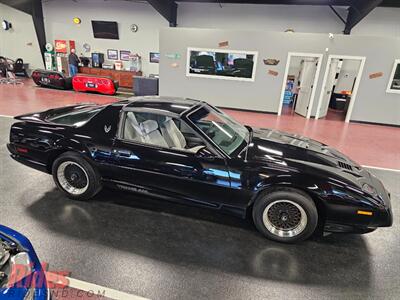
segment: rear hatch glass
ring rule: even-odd
[[[98,113],[100,111],[105,107],[103,106],[94,106],[90,107],[87,107],[79,109],[75,109],[71,111],[67,112],[64,111],[60,112],[54,111],[50,113],[45,117],[45,121],[53,123],[62,125],[77,126],[82,126]]]

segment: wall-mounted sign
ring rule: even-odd
[[[221,41],[223,42],[219,42],[218,46],[221,47],[225,47],[229,46],[229,42],[227,41]]]
[[[272,70],[268,70],[268,74],[274,76],[278,76],[279,73],[276,71]]]
[[[375,72],[377,73],[373,73],[369,74],[369,79],[373,79],[378,78],[383,76],[383,72]]]
[[[263,61],[265,65],[278,65],[280,61],[281,60],[275,59],[264,59]]]
[[[71,40],[69,40],[69,49],[71,50],[72,49],[76,49],[75,45],[75,41]]]
[[[389,93],[396,93],[400,94],[400,59],[396,59],[392,70],[390,78],[389,76],[389,81],[387,89],[388,94]]]
[[[55,40],[55,52],[60,53],[67,53],[67,41],[65,40]]]
[[[165,57],[171,59],[180,59],[181,57],[182,56],[178,53],[169,53],[165,54]]]

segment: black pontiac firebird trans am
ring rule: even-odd
[[[393,220],[390,202],[390,195],[379,180],[359,165],[339,152],[314,140],[274,130],[254,128],[240,124],[218,109],[202,101],[188,99],[159,97],[138,97],[106,105],[84,104],[59,108],[15,117],[19,121],[12,125],[8,147],[12,158],[21,163],[52,175],[58,188],[72,199],[86,200],[94,196],[105,186],[157,197],[164,200],[211,208],[244,217],[251,215],[258,230],[266,237],[281,242],[296,242],[309,238],[318,227],[327,232],[341,232],[368,233],[379,227],[391,226]]]

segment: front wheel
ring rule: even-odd
[[[287,243],[293,243],[302,241],[311,236],[317,227],[318,219],[318,213],[315,205],[312,199],[306,194],[299,190],[283,188],[278,190],[261,194],[254,204],[253,211],[253,219],[256,227],[263,235],[272,240]]]
[[[85,158],[81,157],[78,153],[70,152],[66,152],[57,158],[53,163],[52,172],[53,178],[57,186],[62,191],[70,198],[78,200],[88,200],[98,193],[101,189],[101,184],[100,177],[98,173]]]

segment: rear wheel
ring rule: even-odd
[[[78,153],[70,152],[66,152],[60,156],[54,161],[52,169],[53,178],[58,188],[66,194],[70,198],[80,200],[88,200],[98,193],[101,189],[101,184],[100,177],[98,173],[85,158],[81,157]]]
[[[290,243],[298,242],[306,239],[311,236],[317,227],[318,219],[318,213],[315,205],[312,199],[306,194],[298,190],[286,188],[266,193],[261,194],[256,201],[253,210],[253,220],[258,230],[265,236],[270,239],[281,242]]]

